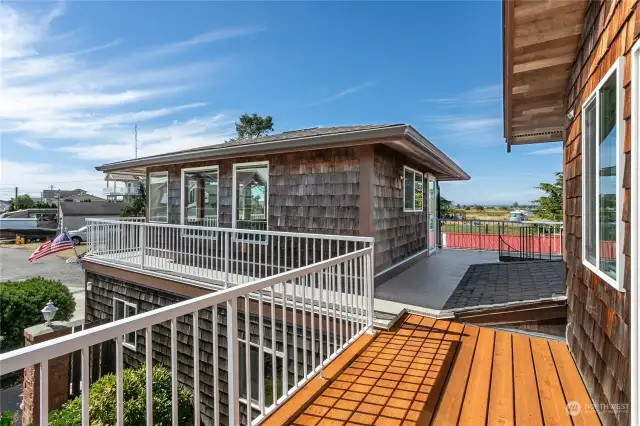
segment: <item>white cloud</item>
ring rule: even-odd
[[[467,115],[451,115],[449,116],[442,116],[428,117],[426,120],[431,124],[434,133],[433,140],[443,139],[450,142],[461,143],[476,146],[482,146],[495,145],[503,142],[502,133],[502,121],[500,117],[491,117]]]
[[[483,104],[499,103],[502,99],[502,85],[498,84],[485,86],[478,87],[453,97],[429,98],[425,99],[423,102],[439,104],[443,106],[457,107],[472,106],[477,106]]]
[[[41,150],[44,149],[43,145],[40,143],[35,141],[20,139],[22,140],[18,140],[18,144],[22,145],[29,148],[37,150]]]
[[[68,168],[62,174],[59,167],[53,165],[41,163],[0,160],[0,198],[7,198],[11,196],[15,186],[21,194],[26,194],[39,197],[42,190],[52,185],[62,189],[81,188],[95,195],[100,196],[105,185],[103,174],[90,169]]]
[[[223,113],[202,111],[209,105],[196,97],[199,93],[193,89],[200,85],[215,82],[216,71],[230,62],[227,58],[215,58],[205,61],[175,61],[172,57],[197,46],[252,35],[264,28],[245,26],[220,28],[182,40],[139,49],[129,53],[104,56],[89,55],[98,51],[117,48],[124,43],[120,38],[91,46],[78,46],[62,37],[52,44],[51,40],[60,36],[51,32],[50,24],[64,15],[66,3],[57,3],[50,12],[44,14],[0,4],[0,88],[2,95],[0,106],[0,123],[5,137],[10,136],[18,143],[36,149],[40,147],[71,153],[81,158],[96,160],[130,158],[133,154],[133,123],[139,124],[139,155],[147,155],[219,142],[230,135],[234,125]],[[184,112],[195,111],[194,119],[184,118]],[[181,113],[181,121],[169,118]],[[181,100],[173,101],[178,94]]]
[[[537,150],[531,152],[527,154],[531,155],[556,155],[560,154],[560,156],[563,152],[563,147],[561,146],[559,147],[555,147]]]
[[[336,100],[349,95],[353,94],[370,87],[374,85],[375,82],[369,81],[353,86],[349,87],[322,99],[311,103],[310,106],[314,106],[322,104]]]

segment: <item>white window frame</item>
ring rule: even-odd
[[[131,303],[117,297],[113,297],[113,316],[112,314],[113,321],[117,321],[117,320],[129,318],[129,316],[126,307],[133,307],[135,311],[134,316],[138,314],[137,304]],[[126,341],[126,335],[123,339],[123,346],[135,351],[137,350],[137,332],[133,332],[134,336],[134,342],[135,343],[131,344]],[[124,318],[116,318],[116,311],[117,313],[116,305],[118,302],[123,303],[124,307],[123,311],[124,315]]]
[[[157,172],[150,172],[149,175],[147,193],[148,191],[147,198],[147,207],[148,213],[147,211],[148,222],[153,223],[169,223],[169,176],[168,171],[161,171]],[[151,176],[166,176],[167,180],[167,196],[166,211],[166,215],[167,221],[161,221],[151,220],[151,210],[150,201],[151,193],[150,189],[151,185]]]
[[[640,218],[640,175],[639,171],[640,161],[640,40],[633,45],[631,52],[632,61],[631,74],[631,170],[631,275],[631,327],[631,373],[630,414],[631,420],[630,424],[638,424],[640,420],[640,316],[639,311],[640,307],[639,280],[638,268],[640,263],[640,226],[638,222]]]
[[[236,207],[237,203],[237,193],[236,189],[237,171],[237,167],[263,166],[267,166],[267,185],[265,199],[266,230],[269,231],[269,194],[270,190],[269,175],[269,161],[258,161],[254,162],[233,163],[232,190],[232,228],[236,230],[237,211]],[[255,239],[249,239],[235,236],[233,237],[247,243],[266,244],[266,238]],[[243,233],[250,233],[251,230],[247,230]]]
[[[402,184],[403,198],[403,208],[404,212],[423,212],[425,207],[424,192],[424,173],[421,172],[408,166],[403,166],[403,173],[402,178],[403,186]],[[413,200],[413,209],[406,209],[406,193],[404,180],[406,179],[406,174],[407,170],[412,172],[414,176],[414,183],[412,192]],[[422,190],[422,208],[416,209],[416,203],[415,192],[416,190],[415,185],[418,174],[423,185]]]
[[[284,352],[278,351],[263,345],[263,354],[268,354],[276,358],[276,366],[278,357],[282,360],[283,374],[287,374],[287,366]],[[251,361],[250,349],[253,347],[260,350],[260,344],[249,341],[249,345],[248,347],[246,337],[249,332],[245,331],[245,339],[238,337],[238,345],[243,342],[246,348],[244,349],[249,351],[249,360]],[[260,410],[260,401],[250,397],[252,409]],[[275,395],[274,393],[272,404],[274,404],[280,400],[277,395],[277,389]],[[239,401],[242,403],[247,404],[247,397],[239,396]],[[272,342],[272,346],[276,346],[277,342]],[[247,389],[247,394],[251,393],[250,389]],[[240,352],[239,345],[237,350]],[[263,384],[266,388],[267,383]],[[277,375],[277,368],[276,373]],[[266,408],[266,401],[265,406]]]
[[[596,266],[586,259],[587,221],[582,218],[582,264],[593,272],[604,281],[619,291],[624,292],[623,284],[624,278],[624,257],[623,253],[624,237],[624,225],[622,221],[623,200],[624,146],[625,122],[623,118],[624,98],[623,80],[624,76],[624,57],[620,57],[614,63],[591,93],[582,104],[581,124],[582,128],[582,170],[584,176],[586,169],[585,149],[586,145],[585,134],[585,110],[594,100],[596,111],[596,148],[595,152],[596,162],[596,171],[599,175],[600,103],[600,96],[597,96],[601,88],[609,79],[614,72],[616,73],[616,212],[616,280],[599,269],[600,257],[600,224],[599,201],[600,179],[596,176],[595,198],[596,202]],[[582,178],[582,215],[586,215],[586,179]]]
[[[213,165],[211,166],[195,167],[189,168],[185,168],[181,169],[181,188],[180,197],[181,217],[180,224],[185,225],[186,216],[185,213],[186,208],[185,199],[185,174],[190,172],[207,171],[216,171],[218,178],[218,188],[216,194],[217,199],[216,202],[217,207],[216,214],[216,224],[215,228],[219,228],[220,204],[220,174],[218,165]]]

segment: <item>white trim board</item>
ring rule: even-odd
[[[632,99],[631,124],[631,241],[630,301],[631,321],[631,342],[630,349],[631,353],[630,366],[631,370],[630,415],[631,420],[630,424],[640,424],[640,316],[638,312],[640,308],[639,277],[638,265],[640,264],[640,225],[638,221],[640,217],[640,128],[640,40],[632,47],[631,54],[632,59],[631,78],[631,95]]]

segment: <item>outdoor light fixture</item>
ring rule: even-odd
[[[55,316],[57,309],[51,300],[46,304],[46,305],[41,311],[44,317],[45,321],[45,325],[49,327],[51,326],[51,322]]]

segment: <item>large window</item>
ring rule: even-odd
[[[114,321],[123,319],[131,317],[136,315],[137,311],[137,305],[124,301],[120,299],[114,298],[113,301],[113,319]],[[136,349],[136,332],[132,332],[124,336],[124,340],[123,345],[135,351]]]
[[[583,204],[582,231],[583,239],[583,263],[614,287],[621,288],[619,277],[622,277],[621,247],[623,227],[621,222],[622,150],[622,138],[624,134],[622,115],[623,99],[622,79],[623,67],[623,58],[619,58],[584,104],[582,112]]]
[[[186,225],[214,227],[218,227],[218,171],[217,167],[204,168],[182,169],[182,223]]]
[[[262,230],[267,230],[268,207],[268,182],[269,176],[268,163],[251,163],[247,164],[238,164],[234,165],[234,181],[235,185],[234,196],[235,211],[234,212],[234,227],[239,229]]]
[[[423,211],[424,206],[423,195],[423,174],[415,170],[405,166],[404,169],[404,212],[418,212]]]
[[[148,196],[149,218],[149,222],[162,222],[166,223],[168,219],[168,173],[166,172],[149,173],[149,192]]]

